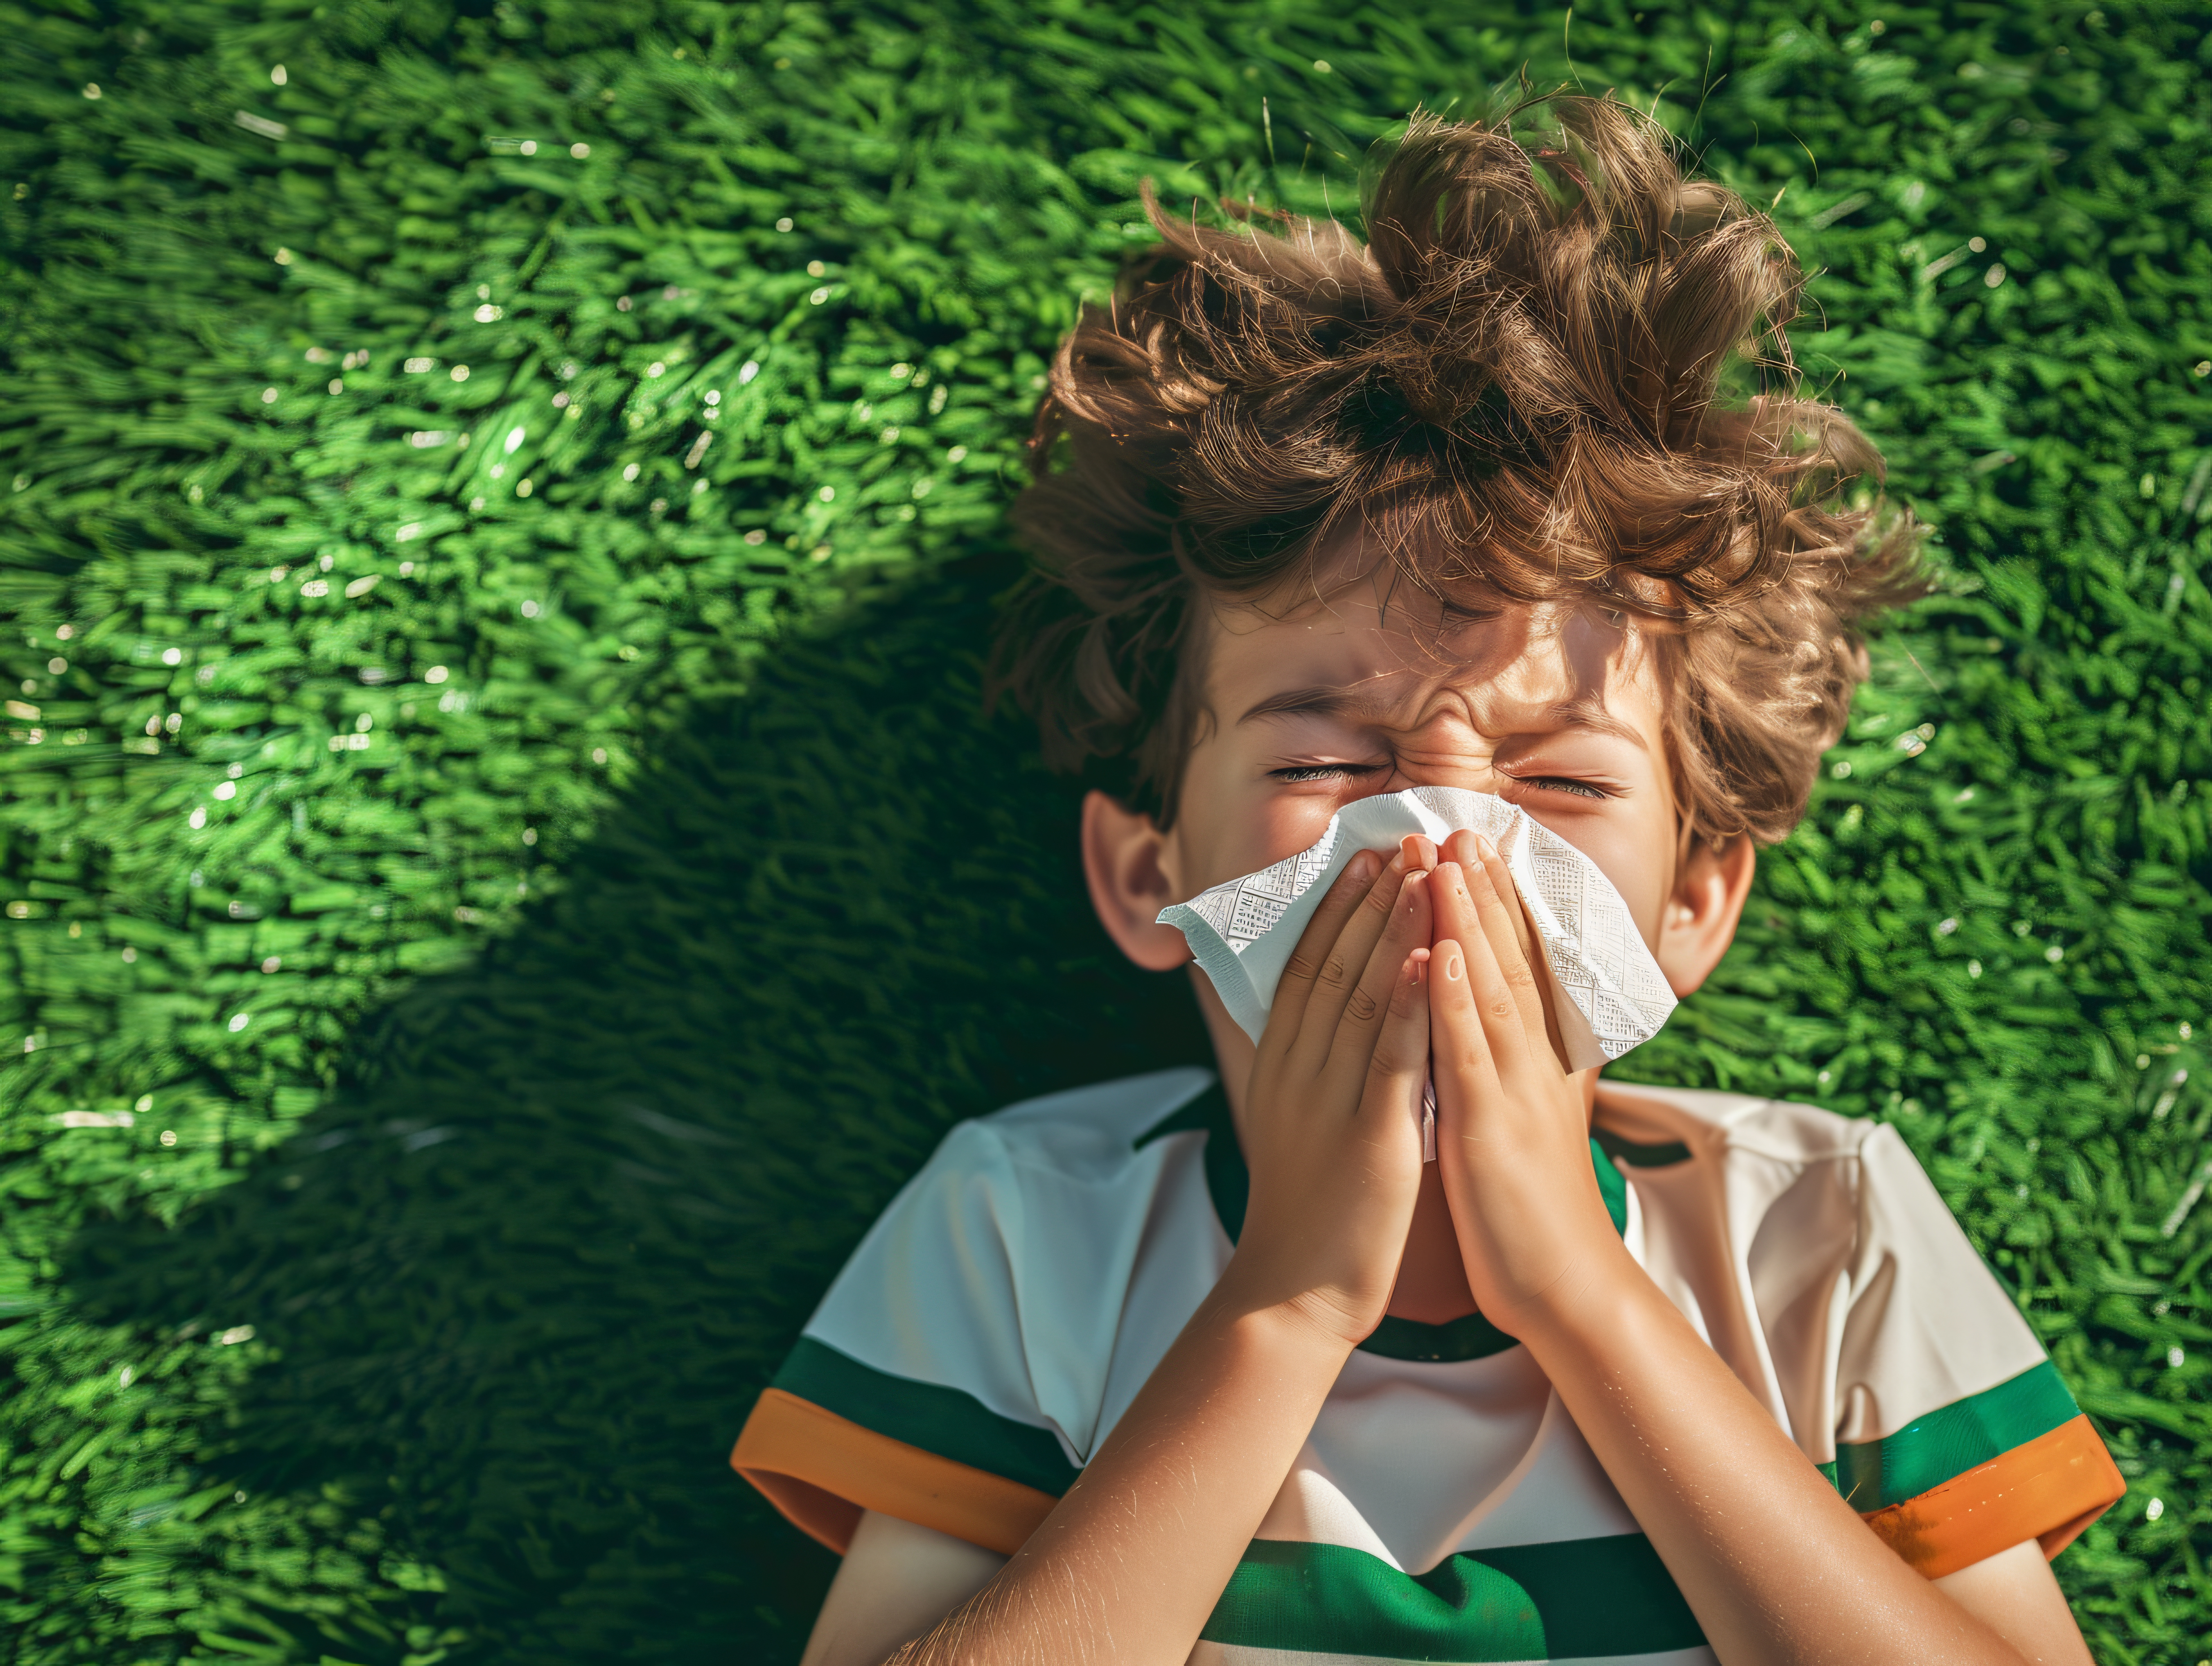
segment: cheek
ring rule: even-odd
[[[1285,793],[1262,775],[1255,781],[1224,781],[1224,775],[1194,769],[1186,781],[1176,824],[1169,836],[1164,863],[1176,900],[1186,900],[1214,885],[1240,878],[1307,849],[1319,839],[1343,800],[1337,794]]]
[[[1310,848],[1319,840],[1340,803],[1334,798],[1255,793],[1237,806],[1209,806],[1210,814],[1194,814],[1199,807],[1186,802],[1170,838],[1176,871],[1170,875],[1181,901],[1213,886],[1262,869]]]

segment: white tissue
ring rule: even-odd
[[[1233,1018],[1256,1043],[1263,1029],[1281,973],[1318,902],[1352,855],[1363,849],[1393,850],[1404,836],[1419,834],[1440,842],[1455,831],[1471,829],[1489,837],[1510,870],[1525,903],[1558,1000],[1554,1005],[1571,1071],[1602,1065],[1652,1037],[1673,1012],[1676,1000],[1616,888],[1587,854],[1496,795],[1444,787],[1419,787],[1355,801],[1334,817],[1318,842],[1302,853],[1163,910],[1158,920],[1178,927]]]

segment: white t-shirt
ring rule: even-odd
[[[904,1518],[1008,1554],[1024,1541],[1121,1415],[1229,1261],[1248,1183],[1224,1097],[1210,1072],[1185,1068],[1030,1101],[955,1128],[861,1242],[744,1428],[731,1462],[799,1526],[842,1552],[863,1508]],[[2052,1556],[2124,1492],[2118,1471],[2025,1323],[1892,1128],[1780,1101],[1601,1082],[1591,1152],[1602,1192],[1631,1252],[1791,1437],[1900,1555],[1933,1578],[2033,1537]],[[1352,1357],[1204,1632],[1194,1661],[1271,1666],[1359,1660],[1711,1662],[1690,1608],[1528,1353],[1477,1315],[1440,1327],[1389,1319]]]

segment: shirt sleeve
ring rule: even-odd
[[[1906,1561],[1933,1579],[2033,1538],[2053,1558],[2124,1493],[2125,1481],[2014,1303],[1975,1250],[1895,1130],[1881,1127],[1861,1147],[1859,1227],[1837,1359],[1837,1459],[1825,1468],[1840,1493]]]
[[[1026,1540],[1078,1473],[1068,1447],[1040,1408],[1026,1360],[1010,1244],[1021,1243],[1023,1197],[1002,1143],[989,1129],[971,1122],[955,1128],[864,1238],[750,1416],[732,1453],[732,1465],[795,1525],[842,1554],[863,1509],[897,1517],[1009,1555]]]

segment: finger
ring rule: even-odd
[[[1502,896],[1509,900],[1509,909],[1520,952],[1533,968],[1538,964],[1539,953],[1533,925],[1511,872],[1491,839],[1468,830],[1455,835],[1452,858],[1471,870],[1479,866],[1488,872]]]
[[[1495,1061],[1476,1006],[1466,954],[1458,939],[1440,936],[1432,946],[1425,982],[1431,1061],[1438,1096],[1440,1117],[1456,1138],[1467,1130],[1465,1117],[1498,1086]]]
[[[1495,848],[1486,836],[1471,829],[1462,829],[1452,833],[1440,851],[1441,860],[1457,862],[1463,867],[1472,870],[1480,865],[1486,848]]]
[[[1520,976],[1528,981],[1534,1004],[1525,1011],[1526,1022],[1536,1031],[1546,1030],[1542,994],[1510,928],[1512,913],[1498,897],[1492,870],[1482,860],[1479,846],[1471,865],[1449,860],[1440,864],[1435,876],[1437,937],[1451,937],[1464,945],[1475,961],[1520,969]],[[1487,956],[1474,953],[1479,945],[1488,951]],[[1473,836],[1466,836],[1469,845],[1475,843]]]
[[[1510,945],[1511,937],[1504,905],[1486,873],[1479,866],[1466,874],[1479,924],[1476,933],[1459,940],[1464,951],[1469,994],[1492,1058],[1501,1078],[1508,1077],[1530,1056],[1530,1006],[1534,1006],[1535,1033],[1540,1033],[1540,1002],[1535,1000],[1525,962],[1522,964],[1517,982],[1500,959],[1498,942]]]
[[[1533,926],[1510,869],[1488,838],[1471,830],[1460,830],[1449,837],[1443,853],[1444,860],[1455,861],[1470,872],[1480,867],[1491,873],[1492,882],[1509,900],[1516,941],[1522,957],[1532,968],[1538,964],[1539,952]]]
[[[1478,862],[1467,873],[1478,916],[1500,972],[1513,993],[1523,1025],[1530,1035],[1542,1032],[1547,1025],[1544,997],[1523,906],[1511,875],[1490,840],[1476,838]]]
[[[1430,1068],[1430,1016],[1425,986],[1428,952],[1423,950],[1407,953],[1390,978],[1388,1003],[1366,1064],[1367,1076],[1357,1113],[1362,1120],[1389,1128],[1394,1117],[1413,1140],[1417,1140],[1421,1097]]]
[[[1434,868],[1439,859],[1438,848],[1434,842],[1421,835],[1407,835],[1401,842],[1401,853],[1405,859],[1408,870],[1425,872]]]
[[[1375,852],[1363,851],[1354,854],[1316,909],[1278,982],[1261,1045],[1286,1049],[1303,1028],[1308,1003],[1346,920],[1352,916],[1384,868],[1384,859]]]
[[[1466,866],[1446,854],[1431,873],[1431,880],[1435,939],[1449,938],[1465,942],[1482,931],[1468,879]]]
[[[1313,1069],[1320,1070],[1333,1050],[1335,1031],[1357,1000],[1379,945],[1392,927],[1402,895],[1407,875],[1402,852],[1392,857],[1343,923],[1335,942],[1326,954],[1309,994],[1295,1048],[1309,1055]],[[1370,990],[1362,1005],[1379,1012],[1382,1000]],[[1389,961],[1393,972],[1406,952],[1402,948]]]
[[[1325,1069],[1348,1080],[1353,1072],[1365,1069],[1387,1019],[1399,975],[1418,951],[1425,950],[1431,930],[1431,917],[1428,901],[1429,875],[1415,873],[1403,876],[1397,897],[1379,939],[1370,952],[1358,983],[1347,1000],[1331,1042]],[[1379,883],[1371,895],[1379,895],[1385,887]]]
[[[1486,838],[1477,842],[1483,868],[1506,901],[1508,915],[1514,928],[1516,945],[1533,979],[1541,1012],[1541,1027],[1563,1070],[1568,1068],[1566,1047],[1557,1010],[1559,994],[1535,930],[1532,910],[1501,854]]]

